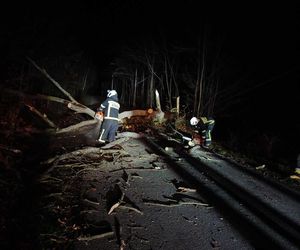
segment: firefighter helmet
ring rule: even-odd
[[[199,121],[196,117],[192,117],[190,120],[190,124],[194,126],[195,125],[197,125]]]
[[[107,90],[108,94],[107,93],[107,97],[111,97],[112,96],[117,95],[117,94],[116,90]]]

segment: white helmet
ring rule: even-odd
[[[107,93],[107,97],[111,97],[112,96],[117,95],[117,94],[116,90],[107,90],[108,94]]]
[[[190,124],[193,125],[197,125],[199,121],[196,117],[192,117],[190,120]]]

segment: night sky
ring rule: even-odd
[[[261,5],[255,4],[241,4],[235,5],[198,3],[201,1],[119,1],[56,1],[41,1],[30,4],[27,0],[22,3],[10,1],[10,6],[1,9],[1,40],[2,76],[7,63],[29,54],[42,57],[51,55],[55,56],[68,50],[72,53],[71,47],[77,47],[84,50],[98,68],[105,68],[122,50],[123,46],[129,43],[149,43],[153,40],[161,41],[163,39],[173,44],[184,47],[194,46],[196,40],[205,30],[217,38],[222,46],[222,52],[225,59],[224,63],[228,65],[227,73],[221,81],[225,85],[237,81],[247,82],[247,86],[259,86],[241,96],[231,110],[232,115],[231,119],[239,122],[247,117],[244,122],[249,122],[249,126],[263,127],[268,130],[274,127],[292,131],[299,134],[299,122],[295,121],[298,115],[300,55],[299,47],[300,41],[300,9],[296,6],[284,4]]]

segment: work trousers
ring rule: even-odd
[[[205,125],[206,128],[201,131],[202,140],[204,145],[205,146],[207,147],[211,145],[212,142],[211,133],[214,127],[214,120],[208,120],[210,121],[206,124]]]
[[[115,136],[118,128],[118,122],[117,120],[109,119],[104,119],[101,129],[100,134],[98,141],[101,142],[111,142],[115,140]]]

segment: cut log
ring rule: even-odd
[[[160,113],[162,110],[161,109],[161,105],[160,101],[159,92],[156,90],[155,90],[156,104],[157,109]]]
[[[154,111],[151,109],[147,109],[149,110],[133,110],[125,111],[119,114],[119,119],[121,123],[124,123],[126,119],[131,119],[129,118],[139,116],[155,120],[160,120],[160,121],[164,119],[164,112],[158,111],[160,110]]]
[[[97,146],[98,141],[96,140],[99,136],[101,123],[96,120],[90,120],[84,121],[79,123],[60,130],[55,133],[50,137],[50,143],[49,141],[50,149],[55,151],[61,149],[59,148],[64,148],[70,150],[74,149],[79,146]]]
[[[155,97],[156,101],[157,111],[158,111],[155,117],[158,122],[159,123],[163,123],[165,121],[164,117],[164,113],[161,109],[161,105],[160,100],[159,93],[156,89],[155,93],[156,99]]]
[[[92,125],[92,126],[96,125],[95,126],[99,123],[102,123],[99,120],[95,119],[96,120],[91,120],[83,121],[81,122],[70,126],[59,130],[55,133],[58,134],[66,133],[70,132],[74,132],[78,130],[83,130],[88,126]],[[96,126],[99,127],[100,127],[100,125]]]
[[[78,113],[83,113],[88,115],[94,118],[95,120],[95,111],[91,110],[91,109],[77,102],[69,102],[67,106],[70,109]]]
[[[156,115],[157,111],[153,111],[152,109],[147,109],[149,110],[133,110],[125,111],[119,114],[119,118],[121,121],[122,123],[122,120],[126,118],[130,119],[132,117],[137,116],[154,117]]]
[[[176,99],[176,110],[177,116],[179,116],[180,108],[180,98],[179,95]]]

